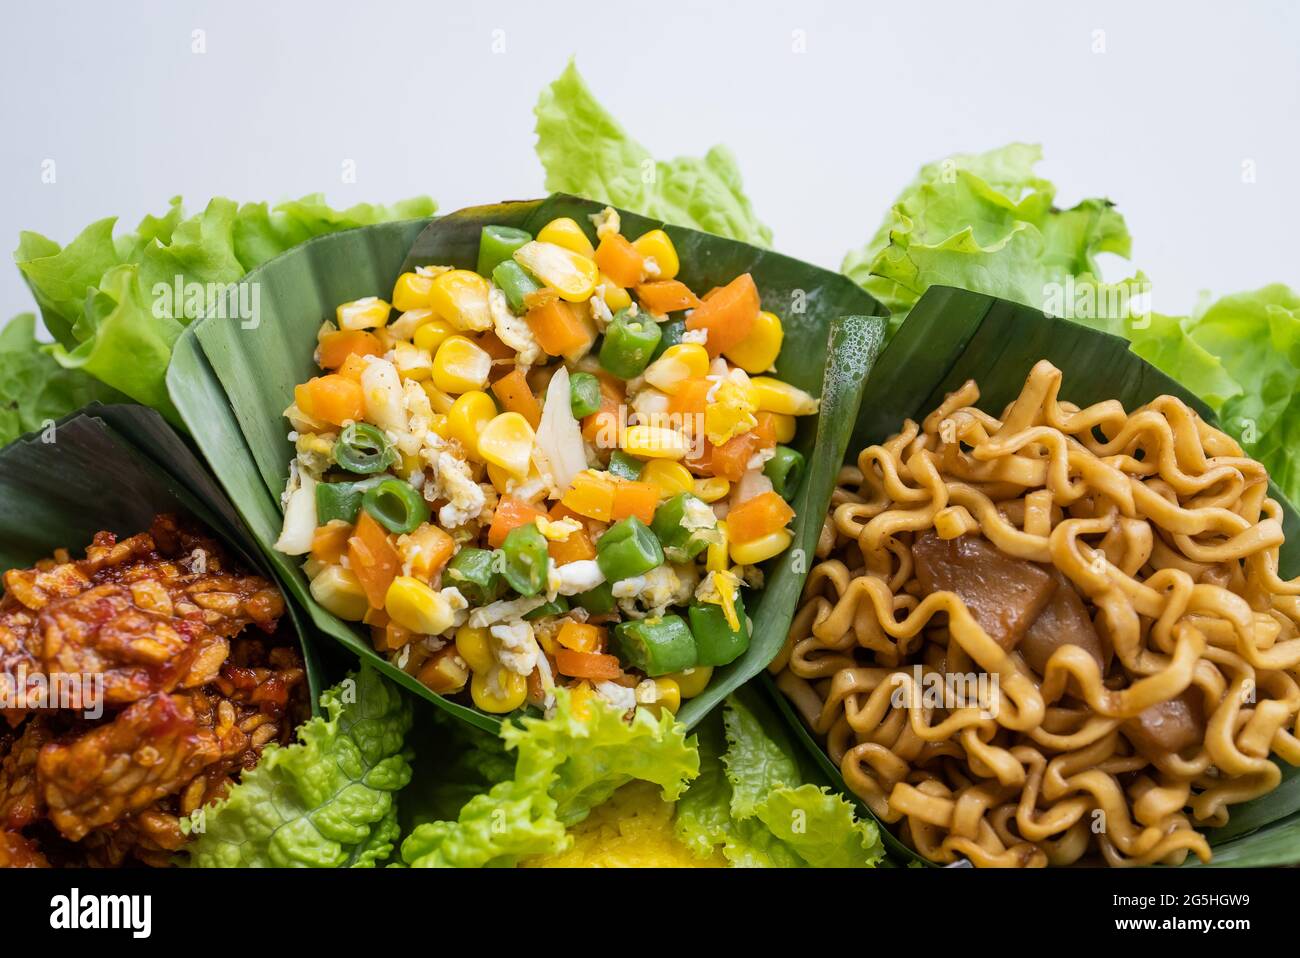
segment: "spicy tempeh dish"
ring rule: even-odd
[[[299,650],[276,640],[277,623],[286,610],[280,593],[268,580],[240,571],[214,539],[171,516],[159,515],[148,532],[120,540],[107,531],[97,534],[81,560],[61,549],[32,568],[7,571],[0,606],[0,687],[4,691],[0,743],[0,866],[166,864],[187,842],[181,819],[222,797],[242,769],[254,767],[267,743],[287,743],[305,708],[305,675]]]

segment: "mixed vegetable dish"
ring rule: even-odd
[[[748,272],[705,292],[680,281],[681,262],[669,234],[658,228],[629,240],[615,211],[607,207],[586,227],[570,217],[555,218],[534,235],[510,226],[483,227],[475,270],[432,264],[398,276],[389,302],[374,296],[342,304],[320,330],[315,358],[323,373],[296,387],[287,417],[296,451],[284,495],[285,519],[277,550],[302,557],[315,600],[340,618],[369,626],[376,649],[436,693],[467,696],[480,711],[506,714],[527,705],[549,710],[558,685],[632,711],[638,704],[670,711],[708,686],[713,669],[736,660],[750,643],[743,591],[763,587],[762,564],[790,548],[793,499],[804,472],[804,457],[790,446],[799,417],[817,413],[819,400],[773,375],[784,337],[781,318],[762,308],[760,292]]]

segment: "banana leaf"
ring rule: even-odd
[[[969,378],[980,385],[980,408],[997,415],[1015,397],[1034,363],[1046,358],[1065,373],[1061,397],[1081,405],[1118,398],[1128,410],[1166,394],[1179,397],[1209,422],[1217,422],[1211,410],[1187,390],[1131,352],[1123,339],[1046,315],[1033,308],[965,290],[934,286],[923,295],[898,333],[878,359],[865,388],[846,460],[854,463],[858,450],[896,433],[905,418],[920,419]],[[1300,770],[1280,762],[1284,781],[1274,792],[1230,809],[1229,825],[1207,832],[1212,845],[1233,849],[1227,860],[1240,865],[1300,862]],[[1280,554],[1280,571],[1284,578],[1300,575],[1300,515],[1272,483],[1269,494],[1283,506],[1287,541]],[[802,730],[802,740],[825,759],[825,754],[787,705],[783,713]],[[826,759],[823,768],[838,779],[838,770]]]
[[[585,226],[603,204],[558,194],[549,198],[469,208],[424,224],[388,224],[327,236],[310,242],[249,273],[242,282],[260,284],[260,323],[251,328],[210,316],[191,325],[176,346],[168,378],[170,398],[273,566],[317,627],[409,689],[479,727],[495,732],[501,720],[434,694],[378,656],[355,626],[339,620],[313,602],[298,562],[273,552],[281,521],[279,502],[293,453],[282,412],[291,403],[293,386],[318,373],[312,358],[318,328],[339,303],[367,295],[386,295],[401,271],[429,263],[474,269],[481,228],[489,224],[516,226],[534,232],[555,216],[570,216]],[[677,247],[683,267],[679,278],[696,289],[707,289],[748,270],[755,275],[765,306],[783,317],[786,339],[777,375],[820,396],[827,382],[822,416],[804,419],[792,444],[806,455],[810,466],[796,500],[795,541],[785,560],[774,560],[763,594],[750,608],[756,631],[747,654],[716,674],[707,691],[684,705],[679,717],[692,726],[733,689],[762,669],[782,645],[829,497],[862,385],[883,339],[881,306],[846,278],[772,252],[620,211],[625,233],[634,236],[652,228],[665,227]]]
[[[189,515],[218,537],[245,567],[273,579],[257,545],[202,463],[156,412],[141,406],[93,405],[67,416],[48,429],[22,437],[0,451],[0,500],[8,506],[0,515],[0,572],[30,566],[62,546],[77,555],[101,529],[126,537],[148,529],[155,514],[166,512]],[[297,612],[290,602],[287,624],[303,650],[312,702],[316,702],[322,689],[319,664],[311,644],[305,640]]]

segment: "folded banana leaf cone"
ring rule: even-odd
[[[422,264],[475,268],[481,230],[486,225],[519,227],[534,233],[555,217],[568,216],[583,225],[604,205],[562,194],[543,199],[469,208],[435,220],[368,227],[312,240],[249,273],[242,282],[258,284],[260,315],[255,323],[208,317],[194,323],[178,341],[168,377],[169,393],[191,433],[268,558],[315,626],[410,690],[482,729],[496,730],[501,719],[436,694],[380,656],[358,627],[338,619],[313,600],[299,562],[272,549],[282,525],[280,499],[294,452],[283,413],[292,402],[294,386],[319,373],[312,358],[319,328],[341,303],[367,296],[386,298],[401,272]],[[707,290],[747,271],[754,277],[765,308],[783,317],[786,338],[775,375],[822,398],[820,415],[803,419],[792,445],[804,454],[809,464],[793,503],[796,513],[792,548],[765,567],[766,586],[748,609],[755,628],[747,653],[715,672],[708,689],[683,705],[678,717],[692,726],[736,687],[762,670],[782,645],[823,518],[866,376],[884,338],[880,305],[845,277],[764,249],[619,211],[625,232],[634,236],[662,226],[673,240],[683,265],[679,278],[693,289]]]
[[[1082,407],[1107,400],[1119,400],[1128,413],[1164,394],[1179,398],[1210,424],[1216,424],[1213,412],[1190,392],[1130,351],[1126,341],[1015,303],[959,289],[935,287],[926,292],[876,362],[865,387],[844,464],[856,466],[858,452],[899,432],[906,418],[919,423],[967,380],[975,380],[979,388],[978,408],[997,417],[1019,395],[1033,366],[1044,358],[1063,372],[1060,399]],[[1230,806],[1227,826],[1205,830],[1213,851],[1212,866],[1300,864],[1300,770],[1273,757],[1283,776],[1277,789],[1243,804]],[[1271,482],[1268,495],[1282,506],[1286,542],[1279,555],[1279,575],[1286,579],[1300,574],[1300,516]],[[785,716],[835,784],[850,796],[839,770],[768,675],[765,684]],[[923,861],[894,835],[888,825],[880,825],[891,855],[903,861]],[[783,660],[779,658],[770,668],[774,673]],[[1200,864],[1193,854],[1187,864]]]

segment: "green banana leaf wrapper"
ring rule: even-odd
[[[897,432],[907,417],[919,421],[968,379],[975,379],[980,388],[980,408],[996,415],[1018,395],[1033,364],[1045,358],[1063,371],[1062,398],[1081,405],[1117,398],[1130,410],[1165,394],[1179,397],[1209,422],[1217,423],[1211,410],[1187,390],[1129,350],[1125,340],[1047,315],[1031,307],[960,289],[934,286],[923,295],[871,371],[848,447],[847,462],[855,464],[858,451]],[[1212,866],[1300,864],[1300,770],[1279,761],[1284,777],[1277,790],[1231,809],[1227,826],[1207,832],[1215,852]],[[1283,505],[1286,542],[1280,554],[1280,573],[1285,579],[1300,574],[1300,515],[1272,483],[1269,495]],[[765,683],[805,746],[813,750],[825,773],[850,797],[837,768],[770,680]],[[924,861],[894,837],[884,823],[879,824],[890,853],[901,860]]]
[[[559,193],[543,200],[508,202],[466,209],[435,219],[369,227],[314,239],[249,273],[241,282],[259,284],[260,317],[257,323],[207,317],[192,324],[176,345],[168,377],[169,393],[185,423],[270,561],[316,627],[405,687],[476,726],[495,732],[501,719],[437,695],[375,653],[367,636],[314,603],[298,561],[273,551],[282,521],[279,502],[293,454],[283,410],[291,403],[293,386],[319,373],[313,360],[317,331],[341,303],[368,295],[387,296],[400,272],[429,263],[474,269],[482,226],[496,224],[536,231],[556,216],[570,216],[595,236],[587,218],[605,205]],[[764,249],[619,211],[627,236],[663,227],[675,243],[683,267],[678,277],[695,289],[709,289],[749,270],[754,276],[765,306],[783,318],[786,339],[776,374],[822,398],[821,415],[804,419],[792,445],[806,456],[809,467],[793,505],[797,512],[791,550],[768,564],[766,587],[748,606],[755,627],[749,651],[734,663],[716,672],[708,690],[683,705],[679,718],[692,726],[736,687],[762,670],[783,644],[844,452],[864,381],[884,339],[883,307],[845,277]]]
[[[167,512],[193,518],[224,543],[244,567],[275,581],[258,547],[224,493],[196,455],[156,412],[143,406],[93,404],[50,425],[47,429],[22,437],[0,450],[0,521],[0,572],[29,567],[62,547],[77,557],[99,531],[108,530],[123,538],[147,530],[156,514]],[[303,651],[313,709],[322,689],[322,673],[315,651],[305,637],[299,612],[288,602],[281,628],[289,630]]]

